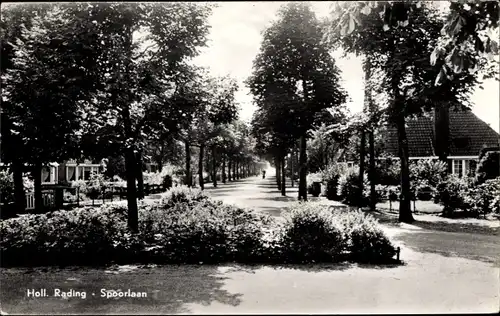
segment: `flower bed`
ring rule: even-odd
[[[253,263],[330,262],[347,260],[379,262],[392,260],[395,250],[374,219],[355,212],[334,212],[316,203],[299,203],[293,206],[284,222],[211,199],[201,191],[184,187],[176,187],[164,194],[160,200],[139,203],[139,233],[133,234],[127,229],[126,203],[112,203],[95,208],[87,207],[69,211],[60,211],[44,214],[32,214],[6,220],[0,222],[2,266],[39,265],[77,265],[121,263],[212,263],[230,262]]]

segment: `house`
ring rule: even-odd
[[[447,112],[449,118],[448,141],[444,146],[438,146],[441,135],[437,134],[439,121],[439,112],[435,111],[430,115],[409,119],[407,121],[407,126],[406,130],[408,142],[410,160],[427,159],[439,159],[440,153],[444,148],[449,152],[445,155],[448,161],[449,172],[456,175],[461,176],[474,175],[480,151],[484,148],[489,147],[500,147],[500,135],[487,124],[469,110],[458,110],[450,109]],[[397,132],[395,128],[389,127],[385,132],[383,146],[382,150],[390,156],[397,157],[399,148],[398,143]]]
[[[69,160],[62,163],[58,166],[58,182],[68,182],[80,180],[90,180],[92,173],[99,173],[102,171],[102,167],[101,163],[97,163],[89,160],[85,160],[82,162],[78,162],[75,160]]]
[[[50,185],[69,182],[77,180],[90,180],[91,174],[94,173],[98,173],[102,171],[102,167],[101,163],[93,162],[89,160],[85,160],[82,162],[78,162],[75,160],[67,160],[67,161],[60,163],[53,162],[43,167],[41,175],[42,179],[42,185]],[[0,168],[8,168],[7,164],[0,163]]]

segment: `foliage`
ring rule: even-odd
[[[0,222],[2,266],[29,265],[75,265],[122,263],[206,263],[239,262],[243,263],[260,262],[275,263],[344,260],[346,252],[361,253],[381,253],[387,256],[379,259],[390,259],[390,253],[376,249],[385,242],[376,238],[382,238],[374,224],[367,219],[349,220],[341,219],[348,214],[333,213],[327,208],[316,203],[295,205],[285,224],[267,216],[212,200],[202,192],[184,187],[178,187],[164,194],[162,199],[153,201],[140,201],[139,206],[139,233],[133,234],[127,226],[127,209],[124,203],[118,202],[103,205],[95,208],[85,207],[69,211],[25,215]],[[358,245],[358,240],[368,240],[375,249],[367,250]],[[355,260],[360,260],[360,256],[354,255]]]
[[[469,191],[465,199],[465,202],[470,205],[471,211],[480,214],[485,215],[491,213],[500,214],[500,177],[495,178],[487,180],[483,183],[476,186],[472,186]]]
[[[461,71],[460,67],[447,68],[443,66],[451,62],[448,58],[464,60],[459,56],[460,50],[452,46],[453,51],[446,59],[433,52],[434,48],[440,46],[439,39],[441,30],[446,30],[447,24],[441,13],[428,2],[405,2],[363,2],[335,4],[338,8],[332,12],[329,36],[334,47],[342,47],[346,53],[363,54],[370,62],[372,72],[378,75],[379,94],[388,96],[386,111],[388,123],[396,127],[398,134],[399,156],[401,163],[401,202],[399,206],[399,221],[413,222],[410,204],[412,194],[410,184],[408,162],[409,155],[405,123],[406,118],[415,115],[421,115],[435,108],[446,108],[458,104],[463,107],[470,107],[470,95],[474,87],[478,82],[479,70],[489,68],[488,61],[476,54],[474,48],[466,50],[470,64],[476,64],[476,69],[470,67],[468,72]],[[398,17],[401,12],[403,20]],[[386,18],[381,20],[380,15]]]
[[[337,128],[330,127],[337,123],[334,119],[330,126],[326,124],[330,122],[322,122],[318,129],[312,131],[310,140],[308,142],[308,150],[307,154],[308,160],[308,171],[312,172],[316,172],[327,168],[338,154],[343,144],[342,140],[344,135],[341,134]],[[338,121],[341,118],[337,118]]]
[[[285,156],[288,150],[297,139],[301,138],[300,155],[300,164],[306,165],[306,138],[309,130],[313,129],[326,115],[335,118],[340,117],[342,106],[346,99],[346,95],[339,83],[339,70],[329,52],[327,47],[322,43],[323,31],[322,24],[316,17],[309,4],[301,3],[287,3],[280,8],[277,20],[264,31],[259,53],[254,60],[253,72],[246,82],[254,98],[257,108],[252,121],[253,131],[263,152],[277,158]],[[306,168],[301,168],[299,179],[299,197],[307,199]]]
[[[484,182],[489,179],[494,179],[500,177],[500,151],[487,151],[480,159],[477,167],[476,176],[477,181],[479,184]]]
[[[282,251],[282,255],[287,262],[295,263],[332,261],[338,261],[345,247],[342,231],[336,224],[332,212],[325,208],[318,208],[318,205],[314,203],[297,203],[289,208],[289,213],[286,214],[285,223],[282,229],[282,236],[280,241],[283,246]]]
[[[115,209],[124,207],[111,204],[98,209],[85,208],[69,211],[60,211],[44,214],[33,214],[25,215],[0,222],[0,229],[2,236],[0,243],[3,263],[8,262],[18,265],[28,264],[43,265],[51,265],[103,263],[108,262],[116,255],[115,251],[114,242],[126,234],[126,223],[120,215],[116,214]]]
[[[389,159],[386,160],[378,161],[376,165],[376,172],[375,179],[377,180],[377,184],[386,185],[400,185],[400,180],[401,168],[399,160]]]
[[[322,176],[322,174],[318,172],[319,173],[314,173],[308,174],[307,179],[307,185],[308,187],[312,186],[313,182],[321,182],[323,181]]]
[[[437,185],[436,191],[436,195],[434,197],[434,202],[440,204],[444,206],[443,211],[444,216],[450,216],[457,210],[462,210],[466,211],[470,209],[470,206],[467,202],[467,196],[469,189],[470,184],[468,179],[460,178],[455,175],[449,175],[447,178]]]
[[[330,163],[325,169],[321,171],[321,175],[324,183],[325,183],[324,190],[324,195],[330,200],[338,200],[338,192],[339,180],[342,174],[345,174],[347,171],[347,167],[345,164],[335,163]]]
[[[342,228],[347,243],[346,248],[350,254],[350,258],[358,262],[381,262],[389,260],[396,254],[396,250],[389,239],[385,234],[376,219],[360,210],[345,212],[337,210],[337,216]]]
[[[429,159],[421,159],[423,160],[418,160],[414,163],[410,164],[410,178],[414,185],[417,185],[424,182],[430,186],[435,187],[439,183],[446,177],[448,168],[446,163],[442,161]]]
[[[436,80],[437,84],[445,80],[444,74],[450,76],[454,73],[476,71],[483,59],[491,60],[495,54],[498,54],[498,24],[499,16],[498,3],[494,1],[450,1],[447,13],[446,20],[443,24],[436,42],[433,47],[432,54],[426,55],[433,65],[440,57],[446,61],[441,66],[441,71]],[[415,17],[414,13],[429,5],[426,1],[403,1],[399,2],[383,1],[376,2],[372,1],[347,2],[343,1],[333,3],[332,14],[332,21],[330,29],[332,33],[339,33],[343,36],[348,36],[352,33],[359,30],[363,26],[361,22],[366,16],[375,15],[383,26],[383,30],[388,33],[395,29],[409,29],[422,26]]]
[[[338,187],[338,194],[344,204],[358,206],[364,206],[368,205],[369,199],[369,185],[366,173],[364,179],[364,188],[362,196],[362,200],[360,202],[359,195],[359,175],[358,171],[354,168],[350,168],[339,178]]]
[[[1,202],[4,203],[13,202],[14,196],[14,184],[13,177],[11,173],[5,170],[0,170],[0,192]]]

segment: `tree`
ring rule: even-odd
[[[434,43],[432,53],[427,56],[434,66],[441,57],[445,62],[438,65],[441,69],[436,77],[437,84],[451,78],[454,74],[471,71],[484,67],[484,59],[493,60],[498,53],[498,39],[499,5],[498,1],[463,1],[453,0],[448,2],[449,7],[446,11],[446,20],[442,23],[440,32]],[[332,3],[332,21],[331,28],[335,28],[343,35],[349,35],[363,27],[363,18],[373,14],[383,25],[383,30],[389,32],[394,29],[411,28],[418,24],[411,18],[424,6],[429,6],[429,2],[419,1],[360,1],[352,2],[341,1]],[[492,78],[491,74],[487,73],[484,78]],[[336,37],[331,33],[327,33],[327,37]]]
[[[315,16],[309,5],[301,3],[291,3],[283,6],[279,12],[279,20],[273,23],[264,33],[260,51],[254,62],[254,71],[247,82],[258,105],[267,106],[267,113],[288,113],[289,123],[288,130],[293,134],[291,138],[300,138],[300,160],[299,199],[307,200],[307,190],[306,186],[307,164],[306,140],[308,131],[312,126],[316,113],[323,109],[339,107],[345,100],[345,94],[339,86],[338,82],[339,78],[338,69],[327,48],[321,42],[323,35],[322,26]]]
[[[104,51],[95,57],[102,70],[101,84],[98,95],[100,100],[92,105],[96,115],[94,124],[87,126],[91,130],[99,126],[111,125],[116,130],[123,154],[125,158],[127,187],[127,198],[129,213],[128,220],[131,231],[137,231],[137,190],[136,186],[137,170],[140,166],[137,161],[143,151],[145,138],[144,131],[151,121],[165,122],[173,113],[176,118],[181,110],[172,100],[175,93],[177,79],[187,60],[195,56],[198,52],[197,48],[205,44],[208,27],[206,20],[211,11],[211,6],[188,3],[164,3],[160,4],[124,3],[99,3],[88,5],[100,32],[98,34]]]
[[[406,136],[405,121],[406,117],[414,115],[420,115],[436,107],[448,107],[459,104],[467,107],[468,95],[471,87],[477,83],[477,72],[457,73],[438,86],[435,79],[441,71],[441,66],[446,63],[443,59],[437,60],[436,68],[429,58],[445,22],[437,11],[426,5],[413,3],[406,3],[394,4],[395,8],[399,6],[404,9],[411,7],[408,11],[408,19],[411,23],[410,27],[388,27],[384,21],[380,19],[379,12],[387,13],[387,7],[385,2],[378,2],[375,10],[369,12],[361,19],[357,20],[355,31],[352,23],[354,16],[346,20],[351,24],[346,27],[352,32],[346,32],[343,22],[346,21],[342,14],[332,21],[333,29],[337,37],[337,42],[349,53],[370,55],[372,70],[379,70],[383,73],[378,79],[379,84],[390,98],[390,102],[385,110],[387,115],[388,123],[396,127],[398,134],[399,153],[401,164],[401,186],[400,221],[413,222],[410,206],[410,183],[408,161],[408,145]],[[402,24],[397,22],[397,17],[393,16],[390,21],[391,25]],[[484,64],[484,60],[475,59],[480,65]]]
[[[7,152],[5,158],[13,163],[15,179],[19,180],[21,166],[25,163],[30,166],[35,185],[35,207],[38,212],[43,208],[41,189],[41,174],[42,166],[52,161],[59,161],[73,157],[79,153],[79,144],[81,140],[79,133],[81,126],[79,104],[90,100],[97,76],[92,53],[92,49],[96,47],[96,41],[91,30],[87,35],[80,27],[87,15],[73,15],[62,6],[50,4],[37,7],[18,5],[10,7],[6,10],[6,24],[2,34],[2,61],[5,56],[2,80],[4,105],[2,109],[5,126],[2,132],[5,137],[2,142]],[[24,193],[17,193],[18,209],[23,209],[24,203],[20,201]],[[15,181],[19,189],[21,185],[20,181]],[[13,23],[9,31],[9,23]]]
[[[235,102],[235,93],[238,87],[234,79],[228,77],[214,78],[206,75],[201,78],[202,82],[193,92],[200,101],[199,105],[191,115],[191,122],[186,122],[185,129],[186,139],[188,139],[191,145],[196,145],[199,149],[198,169],[200,188],[204,189],[203,170],[203,165],[205,150],[207,146],[216,145],[216,137],[222,133],[224,126],[237,118],[237,108]]]

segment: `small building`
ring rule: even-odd
[[[469,175],[474,175],[480,152],[483,148],[500,147],[500,135],[487,124],[476,116],[472,111],[468,110],[467,111],[449,109],[449,132],[447,148],[448,153],[447,156],[449,172],[457,175],[461,177]],[[444,150],[438,144],[439,140],[437,131],[439,131],[437,117],[437,110],[432,115],[422,116],[415,118],[407,119],[407,126],[406,130],[409,150],[409,160],[428,159],[439,159],[440,150]],[[391,127],[386,130],[382,150],[390,156],[399,158],[398,151],[399,150],[397,132],[395,128]]]

